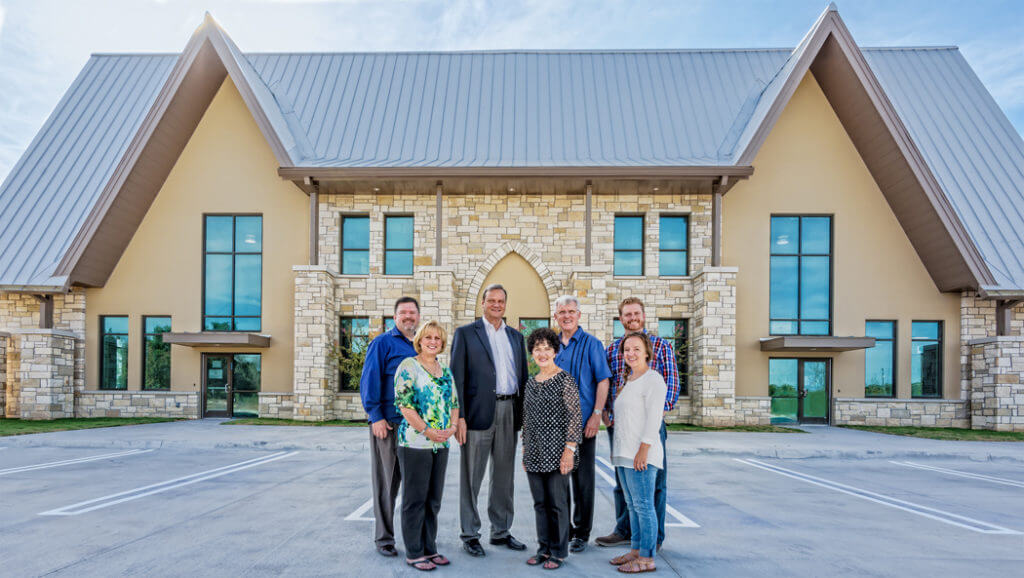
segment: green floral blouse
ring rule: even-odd
[[[437,430],[451,427],[451,411],[459,407],[452,374],[447,366],[442,365],[442,377],[434,377],[413,356],[401,362],[396,371],[394,384],[395,392],[395,405],[400,413],[402,408],[414,409],[430,428]],[[440,443],[430,441],[422,434],[415,431],[404,417],[398,428],[397,437],[398,445],[409,448],[437,450],[450,447],[448,441]]]

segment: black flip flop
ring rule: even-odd
[[[437,566],[447,566],[452,562],[444,556],[440,554],[436,554],[428,557],[427,556],[427,560],[431,562]]]
[[[408,565],[420,571],[432,571],[436,569],[436,565],[432,561],[428,559],[421,559],[413,561],[406,561],[407,565]],[[420,567],[419,564],[429,564],[429,567]]]
[[[552,557],[550,557],[545,563],[542,569],[549,570],[556,570],[560,568],[564,564],[564,560]],[[554,567],[548,567],[546,564],[549,563],[554,564]]]
[[[526,562],[528,565],[535,566],[541,565],[547,561],[552,557],[546,554],[541,555],[536,555],[528,559]]]

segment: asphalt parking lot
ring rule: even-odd
[[[223,426],[212,420],[0,438],[0,539],[4,545],[0,575],[108,576],[112,575],[209,576],[421,575],[398,560],[380,558],[372,547],[365,428],[291,428]],[[660,574],[693,576],[934,575],[1006,576],[1018,574],[1024,559],[1024,444],[932,441],[828,428],[810,428],[811,434],[674,433],[669,439],[669,522],[666,544],[657,561]],[[527,554],[487,547],[488,556],[479,560],[462,553],[458,538],[458,449],[451,452],[438,546],[454,563],[433,573],[523,576],[546,572],[524,565]],[[571,576],[616,575],[606,560],[624,550],[591,546],[554,575]],[[599,462],[594,537],[609,532],[612,523],[611,468]],[[519,471],[514,535],[535,547],[532,504],[524,475]],[[606,438],[601,433],[599,453],[607,454]]]

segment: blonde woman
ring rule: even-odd
[[[449,438],[455,433],[459,414],[459,404],[451,371],[437,360],[437,356],[444,351],[447,338],[445,331],[437,321],[428,321],[414,334],[413,345],[417,355],[406,359],[398,366],[395,378],[395,405],[403,417],[397,432],[397,454],[403,478],[401,522],[406,551],[406,563],[420,571],[428,571],[451,563],[448,559],[437,552],[436,545],[438,511],[441,503],[448,457]]]
[[[623,485],[632,531],[630,552],[610,560],[623,573],[638,573],[654,571],[656,567],[653,559],[658,535],[658,523],[654,500],[656,473],[664,465],[664,454],[660,441],[660,431],[667,388],[664,378],[648,366],[654,354],[650,338],[644,332],[631,332],[622,339],[620,346],[627,374],[621,389],[617,394],[614,402],[615,428],[613,441],[612,462]]]

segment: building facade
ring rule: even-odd
[[[0,190],[0,270],[0,402],[10,418],[255,415],[306,420],[363,419],[351,363],[371,336],[387,327],[395,298],[417,296],[423,316],[452,329],[477,317],[482,288],[497,281],[509,288],[508,323],[527,331],[551,324],[554,299],[565,293],[580,298],[583,327],[607,343],[617,335],[617,302],[630,295],[646,302],[648,330],[675,339],[687,386],[669,420],[709,425],[792,423],[911,425],[1024,431],[1024,265],[1016,260],[1024,235],[1014,222],[1024,204],[1024,144],[955,49],[858,49],[835,10],[828,9],[796,50],[473,53],[405,55],[244,55],[209,18],[179,56],[95,56]],[[944,103],[923,98],[930,82],[956,73],[979,101],[974,112],[950,113]],[[1014,211],[979,211],[985,199],[964,188],[974,160],[989,170],[984,188]],[[920,59],[938,71],[913,83],[893,71]],[[697,65],[720,67],[722,82],[685,82]],[[590,95],[586,66],[601,70],[602,93]],[[976,134],[953,140],[966,122]],[[986,140],[980,153],[964,143]]]

